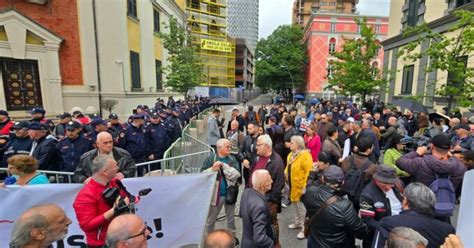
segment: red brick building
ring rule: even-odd
[[[309,60],[307,74],[307,93],[316,96],[321,96],[325,93],[324,88],[327,84],[327,78],[331,71],[329,63],[332,60],[336,58],[331,55],[331,53],[341,48],[345,39],[356,39],[360,37],[359,28],[354,19],[364,17],[362,16],[350,14],[318,13],[313,14],[305,29],[304,41],[307,46]],[[367,24],[372,27],[376,33],[378,41],[384,40],[388,31],[388,17],[377,17],[367,16]],[[377,57],[372,64],[382,69],[383,63],[383,49],[381,47]]]

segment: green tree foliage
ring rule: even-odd
[[[363,20],[355,19],[360,28],[360,38],[354,39],[344,39],[344,43],[340,51],[337,51],[332,54],[336,59],[329,62],[332,69],[332,75],[328,77],[328,84],[327,88],[335,91],[336,93],[351,96],[359,95],[365,101],[367,95],[382,89],[386,86],[387,81],[382,78],[380,70],[371,65],[381,47],[376,41],[376,36],[373,30],[367,25],[365,17]]]
[[[289,89],[293,88],[304,88],[306,81],[306,63],[307,59],[306,48],[302,42],[303,36],[303,32],[299,26],[281,25],[272,34],[265,39],[262,39],[258,42],[255,55],[256,59],[256,71],[255,84],[264,91],[272,89],[285,92]]]
[[[445,34],[433,31],[427,24],[408,29],[404,33],[405,36],[417,36],[416,40],[401,49],[398,55],[406,60],[416,61],[425,56],[429,56],[429,64],[425,71],[426,73],[435,71],[448,73],[448,78],[438,80],[444,82],[438,86],[439,81],[429,82],[428,83],[436,86],[435,94],[448,100],[448,111],[452,110],[455,103],[462,107],[470,107],[474,106],[474,81],[474,68],[467,68],[467,61],[468,57],[473,55],[474,51],[474,12],[464,10],[460,10],[453,13],[459,20]],[[419,51],[419,46],[426,41],[430,42],[427,50]]]
[[[192,42],[192,38],[190,32],[180,25],[175,18],[170,18],[169,24],[165,28],[170,32],[160,32],[159,36],[162,40],[164,48],[168,50],[169,58],[168,57],[169,65],[162,68],[162,71],[166,73],[166,80],[165,85],[182,94],[186,95],[189,90],[199,85],[203,80],[203,67],[200,63],[200,60],[196,53],[197,47]]]

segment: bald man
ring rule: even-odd
[[[109,248],[147,248],[147,237],[151,234],[146,224],[139,216],[130,214],[124,214],[126,215],[121,215],[113,219],[108,228],[107,233],[106,243]]]
[[[272,227],[272,219],[265,196],[266,192],[270,190],[272,186],[272,179],[268,171],[264,169],[256,170],[252,173],[252,188],[248,188],[243,192],[241,200],[240,213],[242,220],[243,230],[241,247],[245,248],[248,247],[256,248],[261,247],[274,247],[275,239]]]
[[[11,234],[10,243],[10,248],[43,248],[47,247],[57,240],[61,240],[65,238],[68,232],[68,226],[72,223],[63,210],[59,206],[52,204],[46,204],[44,205],[37,205],[28,209],[15,221],[15,225]]]
[[[97,148],[90,151],[86,153],[81,156],[80,161],[74,173],[73,180],[78,183],[88,183],[92,174],[90,166],[95,158],[99,155],[106,155],[112,157],[116,161],[119,168],[116,176],[119,180],[125,177],[134,177],[136,172],[136,167],[134,161],[128,152],[122,148],[114,147],[112,135],[110,133],[103,131],[105,132],[101,132],[97,135],[96,146]]]

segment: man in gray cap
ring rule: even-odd
[[[322,178],[322,184],[318,186],[309,186],[301,199],[307,210],[307,217],[309,217],[309,225],[305,224],[305,228],[310,227],[307,246],[311,248],[314,247],[354,247],[355,237],[362,239],[367,233],[367,227],[359,217],[353,206],[353,203],[349,200],[338,196],[341,190],[341,186],[344,180],[344,174],[341,168],[335,165],[331,165],[326,169]]]
[[[403,198],[402,194],[403,188],[396,174],[396,170],[386,165],[378,165],[376,171],[376,172],[373,176],[372,182],[365,186],[361,193],[360,201],[360,216],[367,225],[369,229],[369,234],[363,243],[363,247],[370,247],[374,233],[379,222],[383,218],[387,216],[398,215],[401,211]]]

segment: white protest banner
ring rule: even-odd
[[[215,179],[215,174],[209,173],[194,174],[160,177],[147,177],[126,179],[122,182],[131,194],[135,195],[142,189],[149,188],[153,189],[148,195],[142,196],[138,204],[136,213],[146,221],[151,232],[148,242],[149,247],[179,247],[192,244],[196,247],[200,244],[204,229]],[[0,206],[0,247],[8,247],[9,237],[15,221],[20,214],[28,208],[37,204],[53,203],[62,207],[73,222],[69,227],[68,234],[66,238],[53,244],[55,248],[74,247],[85,247],[85,237],[78,225],[72,205],[77,194],[83,186],[82,184],[50,184],[48,185],[38,185],[0,189],[0,198],[2,202]]]
[[[460,207],[457,224],[457,235],[459,235],[465,247],[474,247],[474,238],[473,234],[474,226],[474,197],[472,197],[472,190],[474,187],[474,170],[470,170],[464,174],[460,204]]]

